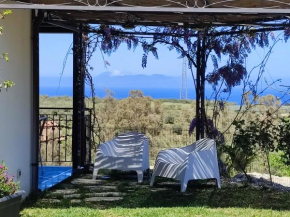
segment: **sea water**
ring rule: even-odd
[[[180,89],[176,88],[139,88],[143,92],[145,96],[149,96],[155,99],[180,99]],[[54,96],[73,96],[73,91],[72,87],[40,87],[40,95],[47,95],[51,97]],[[230,95],[226,94],[222,94],[222,98],[227,101],[236,103],[240,105],[242,92],[241,88],[234,88]],[[119,99],[123,99],[128,97],[129,93],[132,88],[110,88],[110,90],[114,92],[114,98]],[[106,92],[105,88],[96,88],[95,92],[97,97],[102,98],[106,96]],[[268,89],[270,90],[265,91],[262,95],[272,94],[278,97],[282,97],[284,93],[281,93],[272,89]],[[187,98],[193,100],[196,98],[195,89],[191,88],[187,90]],[[210,100],[214,100],[213,92],[211,88],[206,88],[206,98]],[[91,92],[89,87],[85,87],[86,97],[92,97]],[[282,102],[290,99],[290,97],[288,96],[283,98]]]

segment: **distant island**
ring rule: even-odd
[[[160,74],[146,75],[142,74],[132,75],[125,75],[121,76],[119,75],[115,76],[112,72],[107,71],[93,77],[95,88],[129,88],[133,89],[148,88],[180,88],[181,82],[181,77],[177,77],[164,75]],[[73,77],[61,77],[63,78],[57,77],[40,77],[40,83],[42,87],[56,87],[59,83],[63,87],[68,87],[72,86]],[[188,77],[188,88],[194,88],[193,82],[191,77]]]

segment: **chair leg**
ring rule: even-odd
[[[188,182],[188,180],[181,180],[181,192],[185,192],[187,188]]]
[[[98,169],[94,169],[93,174],[93,178],[91,179],[95,180],[97,176],[98,172]]]
[[[217,179],[216,177],[216,181],[218,188],[221,188],[221,184],[219,176]]]
[[[147,171],[148,180],[150,180],[151,176],[150,178],[151,175],[150,172],[150,168],[148,168]]]
[[[138,179],[138,183],[142,183],[143,181],[143,171],[136,171],[137,173]]]
[[[154,184],[156,174],[155,176],[154,171],[151,177],[150,186],[152,187]]]

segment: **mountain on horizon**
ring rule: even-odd
[[[170,88],[180,88],[181,82],[181,77],[177,77],[158,74],[147,75],[143,74],[131,75],[115,75],[111,72],[107,71],[93,77],[95,88],[130,88],[134,89],[143,88],[161,88],[165,89]],[[72,77],[62,77],[60,81],[60,78],[61,77],[40,77],[40,86],[47,87],[58,86],[60,82],[60,86],[65,87],[72,86]],[[190,82],[190,77],[188,83],[188,88],[193,88],[192,82]]]
[[[104,72],[93,78],[94,79],[94,83],[96,88],[105,88],[103,87],[112,88],[130,88],[134,89],[143,88],[164,88],[162,89],[171,88],[180,88],[181,82],[181,77],[168,76],[166,75],[160,74],[144,75],[146,74],[128,75],[113,75],[113,73],[109,72]],[[189,89],[192,86],[188,84]]]

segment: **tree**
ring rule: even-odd
[[[242,171],[246,176],[249,179],[247,175],[247,168],[258,154],[265,162],[267,166],[271,181],[272,181],[271,168],[269,154],[275,151],[283,151],[283,157],[287,156],[288,148],[287,150],[288,145],[287,138],[289,139],[287,131],[289,127],[287,123],[287,119],[280,119],[277,112],[282,103],[273,95],[267,95],[257,99],[257,106],[248,113],[256,112],[254,116],[250,116],[250,118],[246,116],[241,119],[234,121],[235,131],[231,145],[224,147],[224,152],[228,154],[230,158],[232,166],[238,171]]]
[[[130,91],[130,97],[118,101],[112,97],[104,99],[103,105],[98,112],[98,116],[102,126],[106,128],[111,128],[111,129],[127,131],[139,131],[144,133],[148,132],[152,135],[158,135],[162,128],[162,119],[161,108],[160,102],[154,101],[149,97],[144,97],[139,89],[135,91]]]
[[[142,91],[140,90],[130,90],[129,95],[129,97],[135,98],[139,98],[144,97],[144,95]]]
[[[260,32],[253,31],[252,27],[206,27],[199,31],[195,31],[190,28],[173,27],[159,28],[159,33],[165,33],[154,35],[153,40],[150,44],[142,45],[150,47],[159,44],[165,44],[169,46],[169,51],[174,49],[180,54],[180,58],[188,58],[188,65],[190,69],[196,68],[196,75],[192,74],[196,90],[196,117],[195,121],[196,129],[196,139],[203,138],[206,131],[210,131],[207,123],[208,118],[206,114],[205,101],[205,81],[212,85],[215,92],[215,103],[212,118],[214,119],[217,112],[217,108],[224,106],[217,100],[221,92],[230,94],[233,87],[241,84],[242,80],[248,76],[247,70],[244,66],[244,62],[249,53],[258,46],[263,48],[269,46],[269,35],[275,41],[274,34],[266,29],[261,29]],[[206,75],[206,70],[209,58],[210,56],[214,67],[213,71]],[[226,65],[218,65],[222,57],[227,58]],[[255,86],[251,86],[255,93]],[[142,61],[147,63],[144,59],[145,52]]]
[[[146,35],[151,34],[153,39],[145,39],[133,30],[129,31],[115,26],[100,25],[95,27],[89,25],[88,30],[89,34],[86,40],[88,45],[87,66],[89,68],[89,60],[96,49],[100,49],[102,53],[109,55],[117,50],[121,43],[126,43],[129,50],[134,49],[140,44],[144,52],[141,63],[143,67],[147,67],[147,58],[150,52],[158,59],[156,44],[168,45],[169,50],[175,50],[180,54],[179,58],[188,58],[188,66],[191,70],[196,92],[196,116],[191,126],[196,125],[196,139],[202,138],[206,135],[211,134],[211,128],[208,124],[212,122],[217,129],[217,121],[219,113],[223,111],[226,99],[221,99],[221,93],[226,93],[231,94],[231,89],[243,83],[243,94],[250,92],[255,99],[257,95],[257,86],[264,72],[264,69],[272,50],[273,46],[269,45],[272,39],[274,45],[280,40],[275,37],[273,31],[277,30],[281,30],[282,27],[275,27],[271,28],[263,25],[256,27],[241,25],[220,27],[202,27],[197,30],[190,27],[180,26],[155,27],[150,30],[146,31]],[[256,68],[259,68],[259,75],[255,81],[251,81],[250,77],[252,70],[248,72],[244,64],[249,53],[258,47],[264,48],[269,46],[269,52],[263,60]],[[205,83],[207,82],[212,85],[214,92],[214,108],[210,116],[206,113],[205,94]],[[286,42],[290,36],[290,31],[288,27],[284,27],[283,33],[284,39]],[[212,72],[206,73],[206,68],[210,60],[215,68]],[[193,73],[193,68],[196,68],[196,74]],[[231,122],[227,130],[232,126]],[[222,57],[227,60],[221,61]],[[104,60],[106,66],[108,62]]]

